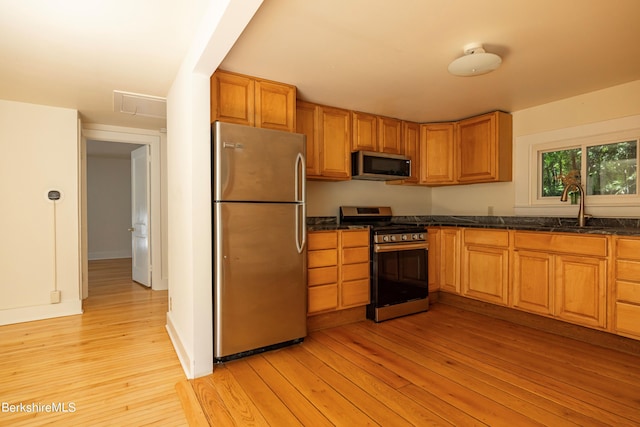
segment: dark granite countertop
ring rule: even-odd
[[[307,231],[329,231],[334,230],[357,229],[366,229],[369,227],[366,225],[342,225],[338,223],[337,217],[308,217],[306,222],[307,226]]]
[[[408,224],[426,226],[447,226],[477,228],[556,232],[564,232],[586,234],[615,235],[640,235],[640,218],[589,218],[585,227],[579,227],[576,218],[549,217],[490,216],[394,216],[392,222],[400,224]],[[346,226],[338,224],[337,217],[308,217],[307,222],[308,231],[332,230],[362,228],[367,226]]]
[[[403,217],[394,217],[392,222],[417,224],[427,226],[452,226],[474,228],[508,229],[532,231],[563,232],[586,234],[640,235],[640,218],[591,218],[587,220],[587,225],[579,228],[577,218],[547,217],[490,216],[405,216]]]

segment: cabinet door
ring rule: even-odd
[[[489,302],[504,305],[508,305],[508,249],[478,246],[465,246],[462,271],[463,281],[463,295]]]
[[[486,115],[461,121],[458,126],[459,149],[458,168],[458,179],[462,182],[480,182],[493,179],[496,174],[495,147],[492,143],[495,139],[495,120],[493,115]]]
[[[450,229],[442,228],[440,234],[440,272],[439,276],[440,280],[440,289],[449,292],[460,293],[460,231],[457,229]]]
[[[415,184],[419,182],[420,166],[420,153],[419,149],[420,141],[420,125],[412,122],[402,122],[403,153],[411,160],[411,176],[403,182]]]
[[[306,172],[307,178],[317,177],[321,176],[320,158],[320,143],[318,136],[317,121],[318,107],[314,104],[298,101],[296,105],[296,132],[306,135]]]
[[[348,180],[351,176],[351,161],[350,157],[351,137],[351,113],[347,110],[338,109],[329,107],[319,107],[318,126],[318,138],[320,145],[320,161],[321,175],[325,177]]]
[[[313,314],[336,309],[338,305],[338,284],[329,284],[327,285],[313,286],[308,289],[308,314]]]
[[[377,132],[377,116],[365,113],[357,112],[352,113],[353,128],[352,151],[378,151]]]
[[[501,181],[511,181],[511,156],[512,150],[511,115],[500,112],[495,112],[460,121],[457,127],[458,162],[457,167],[457,180],[462,183],[471,183]]]
[[[438,267],[440,264],[440,230],[435,228],[429,228],[427,234],[429,246],[428,257],[428,279],[429,293],[432,294],[440,289],[440,282],[439,278],[440,274],[440,270]]]
[[[377,125],[378,131],[378,151],[386,153],[397,154],[402,154],[402,122],[396,119],[384,117],[378,117],[378,121]]]
[[[601,258],[580,257],[567,255],[556,255],[554,260],[555,266],[555,277],[556,299],[555,308],[557,317],[574,323],[587,326],[603,328],[606,326],[606,284],[607,276],[605,259]]]
[[[366,305],[370,302],[370,282],[368,277],[364,279],[343,282],[341,285],[340,306],[344,308]]]
[[[433,124],[421,125],[420,146],[419,154],[420,156],[420,183],[437,185],[452,184],[456,183],[455,174],[455,123],[443,123],[441,124]]]
[[[615,237],[614,241],[615,255],[613,266],[615,274],[615,293],[611,295],[614,299],[612,306],[613,312],[614,331],[619,334],[638,339],[640,339],[640,238],[632,237]]]
[[[257,127],[294,132],[296,128],[295,118],[296,106],[296,89],[294,86],[261,80],[256,80],[255,85],[255,126]]]
[[[210,96],[211,108],[211,122],[218,120],[226,122],[252,126],[254,125],[255,108],[254,89],[254,80],[248,77],[220,71],[216,71],[211,77],[210,88],[211,92]]]
[[[552,290],[553,276],[552,260],[553,256],[547,253],[524,251],[514,251],[513,270],[513,296],[512,305],[517,308],[536,313],[547,315],[553,315],[553,294]]]

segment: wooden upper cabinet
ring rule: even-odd
[[[307,179],[338,180],[344,180],[351,179],[351,116],[349,111],[316,104],[310,102],[298,101],[296,108],[296,131],[307,136]]]
[[[455,141],[455,123],[449,123],[425,124],[420,126],[420,147],[419,151],[420,155],[420,183],[431,185],[439,185],[454,184],[457,182],[455,169],[456,165],[455,157],[457,151]]]
[[[255,96],[255,80],[249,77],[220,71],[216,71],[211,78],[210,84],[211,122],[218,120],[231,123],[254,126],[255,120],[254,108]]]
[[[321,157],[320,144],[318,137],[318,130],[317,126],[318,118],[318,109],[316,105],[308,102],[298,101],[296,105],[296,132],[302,134],[306,135],[306,173],[307,177],[321,176],[320,155]]]
[[[335,179],[347,180],[351,178],[351,161],[350,150],[352,137],[351,130],[351,111],[329,107],[320,106],[318,114],[318,125],[319,131],[318,136],[321,146],[321,173],[322,177]]]
[[[297,113],[296,126],[297,132],[306,135],[307,139],[307,179],[335,180],[348,180],[351,176],[351,163],[350,159],[351,139],[351,116],[349,111],[306,102],[298,101],[296,109]]]
[[[402,121],[393,118],[383,117],[378,117],[377,130],[378,128],[378,136],[377,140],[378,146],[378,151],[385,153],[398,154],[403,154],[402,131]]]
[[[370,114],[359,112],[353,112],[352,115],[353,126],[352,135],[352,151],[378,151],[377,116]]]
[[[457,179],[459,183],[473,183],[503,181],[510,181],[512,177],[512,116],[507,113],[497,111],[491,113],[463,120],[458,123],[457,130],[457,143],[458,147],[457,162]]]
[[[408,179],[404,180],[404,183],[418,184],[420,180],[420,125],[417,123],[402,121],[402,139],[403,147],[402,151],[411,161],[411,175]]]
[[[211,122],[218,120],[228,122],[264,128],[294,132],[296,128],[296,90],[295,86],[218,70],[211,77]]]
[[[255,85],[255,119],[256,127],[295,132],[296,90],[295,86],[288,85],[257,79]]]

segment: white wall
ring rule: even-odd
[[[221,62],[261,4],[263,0],[239,0],[211,1],[210,8],[203,18],[203,23],[172,85],[167,98],[167,166],[168,180],[169,310],[167,314],[167,329],[186,374],[190,378],[207,375],[213,371],[212,283],[211,230],[209,77]]]
[[[131,233],[127,230],[131,225],[131,158],[126,158],[99,156],[87,156],[87,163],[88,241],[88,260],[120,258],[131,258]]]
[[[0,100],[0,214],[0,325],[58,316],[81,313],[79,231],[79,163],[78,112],[74,110]],[[51,189],[60,190],[63,196],[55,205],[56,220],[54,224],[54,203],[47,199],[46,194]],[[61,292],[61,303],[50,304],[50,293],[56,285]]]
[[[561,129],[623,117],[640,114],[640,80],[633,82],[519,111],[513,112],[514,160],[513,165],[513,182],[469,185],[433,188],[431,214],[436,215],[487,215],[491,206],[495,215],[514,215],[516,203],[522,205],[522,201],[516,202],[516,198],[520,199],[521,194],[516,195],[516,182],[524,180],[529,172],[528,154],[521,151],[515,142],[518,137],[553,130]]]
[[[428,215],[430,211],[431,190],[427,187],[390,185],[383,182],[373,181],[354,180],[350,181],[331,182],[311,181],[307,182],[307,216],[339,216],[339,206],[390,206],[394,215]]]

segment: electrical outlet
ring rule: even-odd
[[[50,301],[52,304],[56,304],[61,302],[61,291],[57,290],[53,291],[51,291],[50,296]]]

